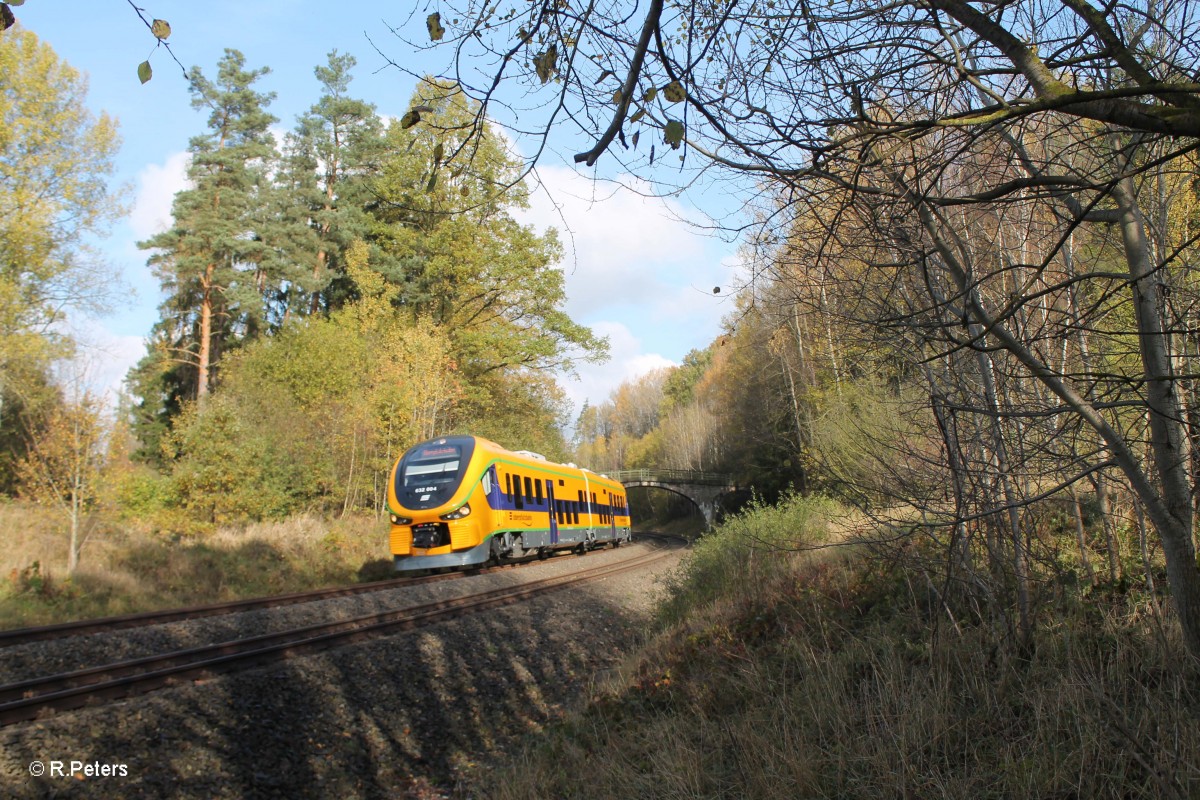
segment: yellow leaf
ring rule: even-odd
[[[536,73],[543,84],[549,81],[556,71],[557,51],[557,46],[552,44],[548,49],[534,59],[534,64]]]
[[[436,12],[431,14],[427,17],[427,26],[430,38],[434,41],[441,40],[445,34],[445,30],[440,21],[440,13]]]

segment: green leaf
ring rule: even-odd
[[[402,129],[407,129],[412,127],[420,121],[420,113],[414,109],[409,111],[401,118],[400,122]]]
[[[682,123],[676,120],[671,120],[664,126],[664,141],[670,145],[674,149],[678,149],[683,141],[685,129]]]
[[[438,142],[435,146],[433,152],[433,160],[435,165],[439,164],[442,162],[444,155],[444,146],[442,142]]]
[[[645,93],[642,100],[646,103],[649,103],[653,101],[657,95],[658,91],[655,87],[650,87]]]
[[[440,21],[440,13],[436,12],[431,14],[427,17],[427,26],[430,38],[434,41],[441,40],[445,34],[445,30]]]
[[[169,23],[161,19],[154,19],[151,25],[151,32],[158,40],[165,40],[171,35],[171,28]]]
[[[629,120],[631,124],[637,122],[644,117],[646,112],[644,108],[640,109],[631,116]]]
[[[26,0],[6,0],[5,5],[16,6],[22,6]]]
[[[425,188],[425,193],[432,193],[436,187],[437,183],[437,173],[435,170],[430,176],[430,177]]]
[[[683,101],[686,97],[686,93],[679,81],[673,81],[663,88],[663,94],[668,101],[674,103]]]
[[[138,65],[137,72],[140,81],[143,85],[152,78],[152,69],[149,61],[143,61]]]

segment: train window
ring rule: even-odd
[[[515,504],[516,509],[524,509],[524,498],[521,491],[521,476],[517,475],[513,475],[513,485]]]
[[[560,487],[565,485],[565,484],[564,480],[560,478],[559,480],[558,478],[558,484]]]
[[[524,483],[524,492],[526,500],[532,504],[534,500],[533,482],[529,476],[525,476],[523,479]]]
[[[534,482],[535,493],[537,505],[541,506],[543,503],[543,489],[542,485],[543,479],[537,478]]]
[[[491,495],[492,485],[492,471],[489,469],[484,472],[481,482],[484,493],[489,496]]]
[[[504,476],[505,482],[505,494],[509,496],[511,502],[512,489],[511,482],[511,475],[506,472]]]

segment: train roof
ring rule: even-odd
[[[474,440],[476,446],[482,445],[486,448],[514,456],[540,462],[550,466],[558,466],[576,469],[615,483],[619,483],[607,475],[599,473],[585,467],[581,467],[573,463],[564,463],[552,461],[542,454],[527,450],[512,450],[482,436],[470,435],[451,435],[453,436],[437,437],[429,441],[439,442],[444,441],[448,443],[454,440],[470,439]]]

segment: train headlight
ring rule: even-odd
[[[394,513],[390,513],[390,520],[393,525],[406,525],[412,522],[411,518],[402,517]]]
[[[439,519],[446,521],[450,521],[465,518],[472,512],[468,504],[464,504],[459,508],[447,514],[439,516]]]

